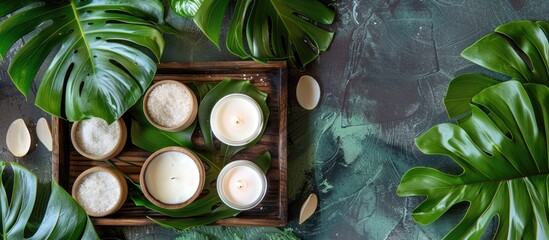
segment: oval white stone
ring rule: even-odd
[[[30,133],[23,119],[18,119],[13,122],[8,129],[6,137],[6,143],[9,150],[13,155],[17,157],[21,157],[25,156],[28,152],[30,148],[31,144],[31,138]]]
[[[39,139],[49,151],[52,151],[52,136],[51,129],[46,119],[42,118],[41,118],[37,121],[36,128],[36,133]]]
[[[319,103],[321,91],[318,82],[312,77],[307,75],[303,75],[300,79],[297,85],[296,91],[296,95],[298,103],[305,109],[310,110],[314,109]]]

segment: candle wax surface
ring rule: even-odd
[[[216,128],[218,133],[222,135],[227,139],[234,141],[242,141],[248,139],[258,132],[257,129],[261,127],[261,114],[260,109],[258,109],[252,99],[249,99],[237,96],[232,96],[219,103],[218,111],[213,116],[215,120],[211,123]]]
[[[155,157],[148,165],[145,174],[145,180],[148,191],[154,198],[161,202],[168,204],[178,204],[187,201],[194,195],[198,188],[200,176],[199,169],[195,162],[186,154],[179,152],[164,152]]]
[[[222,181],[223,183],[223,191],[228,201],[236,205],[244,206],[249,205],[253,203],[259,198],[260,198],[264,190],[262,185],[263,177],[254,169],[250,167],[246,166],[237,166],[232,168],[227,172]]]

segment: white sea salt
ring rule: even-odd
[[[100,156],[105,154],[114,149],[117,145],[117,141],[120,135],[120,127],[116,122],[110,125],[107,124],[103,119],[97,118],[91,118],[84,120],[80,121],[78,127],[76,131],[76,139],[79,144],[80,148],[86,153],[95,156]]]
[[[99,213],[103,213],[111,210],[115,207],[117,202],[121,195],[121,187],[115,176],[107,172],[97,171],[98,172],[93,172],[85,176],[82,180],[78,188],[76,198],[77,200],[87,212]]]
[[[182,87],[174,83],[165,83],[157,86],[149,93],[147,103],[148,113],[155,123],[165,127],[175,127],[188,120],[191,115],[193,108],[193,103],[191,93]]]

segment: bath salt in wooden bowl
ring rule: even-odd
[[[85,157],[94,160],[105,160],[116,156],[121,152],[125,144],[127,136],[127,130],[124,122],[121,118],[109,125],[103,119],[97,118],[92,118],[80,121],[74,123],[71,129],[71,140],[73,145],[78,152]]]
[[[144,113],[148,121],[154,126],[162,130],[174,132],[183,130],[191,125],[194,121],[197,115],[198,105],[197,99],[194,93],[184,84],[173,80],[164,80],[156,83],[149,88],[145,94],[143,104]]]
[[[120,209],[126,200],[128,192],[128,186],[121,172],[115,169],[100,166],[88,169],[78,176],[73,185],[72,192],[73,198],[77,200],[89,215],[93,217],[102,217],[113,213]]]

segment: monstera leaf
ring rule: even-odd
[[[548,156],[549,122],[549,87],[538,84],[524,84],[513,80],[485,88],[473,97],[470,106],[471,115],[458,124],[441,124],[432,128],[416,139],[417,146],[423,153],[449,156],[464,169],[460,175],[450,175],[431,168],[419,167],[409,170],[403,177],[397,191],[399,196],[428,196],[413,212],[414,220],[422,224],[429,224],[436,220],[455,204],[468,201],[469,207],[463,219],[445,238],[450,239],[478,239],[495,216],[498,220],[498,228],[494,239],[549,239],[549,160]]]
[[[0,239],[7,239],[99,239],[88,216],[78,203],[73,200],[70,195],[63,190],[55,181],[52,181],[51,186],[39,183],[36,176],[22,166],[16,163],[0,162]]]
[[[463,51],[461,55],[465,58],[475,63],[488,69],[508,76],[515,80],[525,83],[539,83],[549,86],[549,23],[540,21],[536,22],[528,21],[516,21],[499,26],[494,32],[487,35]],[[448,93],[444,100],[448,114],[453,118],[470,112],[468,106],[472,97],[481,90],[497,83],[498,81],[479,74],[470,74],[461,76],[453,80],[448,89]]]
[[[316,59],[320,51],[326,51],[332,42],[333,34],[318,25],[330,25],[335,17],[335,11],[318,0],[267,0],[263,1],[243,0],[237,0],[226,38],[226,47],[234,54],[242,58],[251,58],[262,62],[275,59],[288,59],[297,66],[302,67]],[[183,16],[191,17],[208,38],[218,46],[224,17],[230,1],[226,0],[169,0],[173,10]]]
[[[39,70],[51,53],[54,60],[46,64],[47,68],[42,78],[36,97],[35,104],[50,114],[74,121],[93,116],[102,118],[110,123],[117,119],[139,99],[151,82],[156,70],[156,63],[144,51],[149,51],[158,60],[162,53],[164,45],[163,37],[155,24],[163,21],[163,5],[157,0],[134,1],[126,0],[77,0],[59,3],[35,0],[16,1],[0,0],[0,17],[14,13],[0,24],[0,57],[4,57],[15,42],[38,28],[38,32],[19,49],[11,61],[9,68],[9,73],[14,83],[23,94],[27,95]]]
[[[172,10],[180,15],[185,17],[190,18],[194,17],[204,0],[180,0],[178,1],[170,1],[170,5]]]

